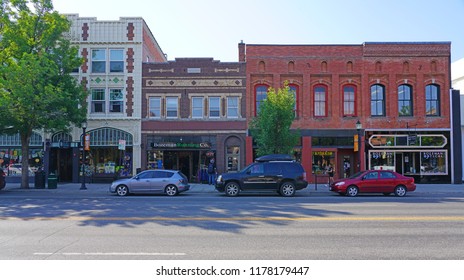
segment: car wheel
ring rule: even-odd
[[[346,191],[346,195],[352,197],[353,197],[357,196],[359,191],[357,187],[355,186],[349,186]]]
[[[228,196],[238,196],[239,192],[240,192],[240,188],[238,184],[239,183],[234,182],[230,182],[226,184],[225,189],[225,194]]]
[[[401,197],[405,196],[407,192],[406,187],[401,185],[396,187],[394,192],[396,196]]]
[[[178,190],[176,186],[172,185],[168,185],[165,189],[165,191],[166,195],[170,196],[174,196],[178,194]]]
[[[281,185],[280,190],[280,194],[283,196],[287,197],[294,196],[296,191],[295,186],[292,182],[285,182]]]
[[[123,185],[120,185],[116,187],[116,192],[118,196],[124,196],[128,195],[129,191],[127,186]]]

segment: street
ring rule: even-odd
[[[338,259],[342,260],[435,259],[463,259],[464,245],[464,191],[445,191],[429,187],[426,191],[417,190],[402,198],[379,195],[365,195],[353,198],[340,196],[326,191],[304,190],[289,198],[272,195],[249,195],[231,198],[214,191],[190,191],[175,197],[144,195],[118,197],[105,191],[60,193],[56,191],[40,190],[25,190],[0,193],[0,260],[51,260],[174,259],[215,260],[234,259],[300,259],[323,260]]]

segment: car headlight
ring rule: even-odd
[[[217,182],[221,182],[222,180],[222,175],[219,175],[217,179]]]
[[[335,183],[335,186],[341,186],[345,184],[345,182],[339,182]]]

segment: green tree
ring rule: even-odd
[[[266,99],[261,103],[256,117],[252,119],[250,126],[252,130],[252,135],[255,139],[258,147],[257,152],[258,156],[269,154],[290,154],[297,143],[300,136],[299,132],[290,129],[295,116],[294,108],[295,102],[294,94],[290,89],[286,81],[283,87],[276,92],[274,88],[269,88]]]
[[[21,188],[29,188],[28,177],[29,141],[34,130],[41,131],[56,131],[69,129],[73,125],[79,125],[86,117],[86,92],[70,74],[81,65],[82,61],[78,56],[78,49],[63,35],[70,30],[70,22],[63,16],[54,11],[51,0],[1,0],[0,9],[0,127],[14,127],[10,131],[20,134],[22,155],[22,173]]]

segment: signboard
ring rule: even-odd
[[[118,143],[118,149],[121,150],[125,150],[126,146],[126,140],[120,139]]]
[[[359,150],[359,141],[358,136],[356,133],[354,136],[354,152],[360,151]]]
[[[154,148],[168,148],[187,149],[210,149],[211,147],[211,145],[210,144],[205,142],[199,143],[181,143],[167,142],[164,142],[160,143],[153,143],[150,145]]]
[[[86,134],[84,138],[84,147],[85,151],[90,151],[90,134]]]

